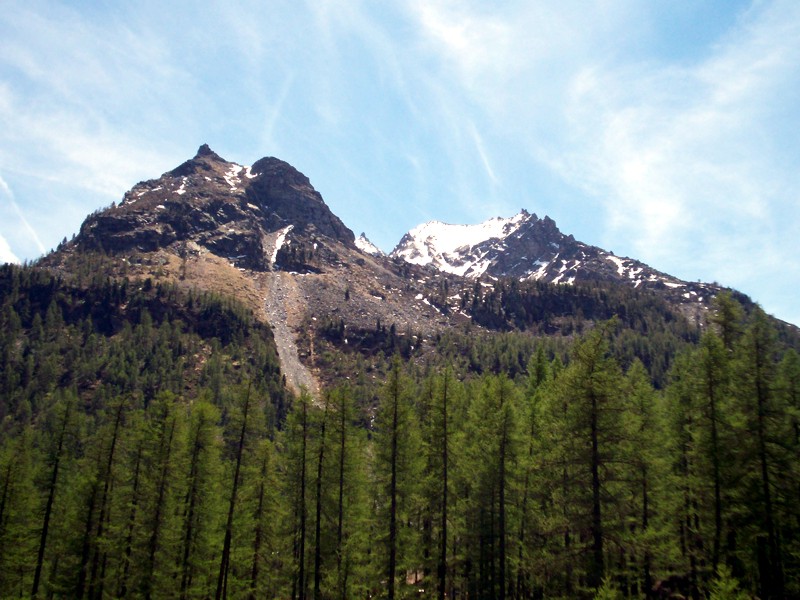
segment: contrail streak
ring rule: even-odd
[[[4,191],[7,198],[22,224],[29,234],[31,239],[36,245],[41,254],[46,253],[46,249],[39,236],[27,219],[20,208],[15,199],[12,191],[8,185],[2,177],[0,177],[0,190]]]

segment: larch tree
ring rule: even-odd
[[[219,444],[221,437],[218,426],[219,412],[212,404],[201,401],[192,406],[186,436],[186,478],[183,482],[180,511],[181,531],[177,561],[180,584],[179,595],[181,599],[195,596],[195,590],[209,590],[213,588],[215,570],[213,558],[217,554],[213,543],[219,512],[215,506],[218,495],[215,488],[218,484]]]
[[[757,306],[750,316],[749,325],[736,346],[738,404],[742,420],[738,446],[739,472],[744,479],[740,487],[746,496],[739,499],[751,525],[745,529],[750,535],[751,559],[755,559],[759,576],[758,588],[759,596],[765,600],[783,598],[785,589],[784,566],[779,533],[781,526],[778,507],[777,470],[784,462],[788,416],[774,391],[777,363],[775,331],[762,310]]]
[[[563,465],[566,480],[561,501],[568,504],[568,529],[575,534],[570,538],[567,552],[581,555],[587,588],[599,589],[607,573],[606,556],[610,539],[618,538],[624,525],[620,483],[628,458],[624,446],[630,436],[626,426],[622,373],[617,363],[609,354],[606,337],[610,324],[591,331],[573,347],[570,363],[557,380],[552,410],[557,416],[555,434],[563,441],[572,437],[571,444],[559,443],[552,460]]]
[[[39,596],[39,591],[44,565],[51,519],[53,512],[53,507],[59,483],[59,472],[61,467],[66,438],[70,426],[74,404],[78,401],[71,395],[67,395],[54,405],[59,415],[57,421],[53,447],[50,453],[50,471],[46,491],[46,499],[42,518],[37,555],[31,593],[31,597],[35,599]]]
[[[384,551],[376,554],[378,562],[384,562],[382,570],[387,598],[393,600],[398,596],[397,587],[398,575],[418,568],[417,553],[419,528],[413,517],[417,493],[420,469],[420,448],[421,442],[412,405],[412,383],[404,373],[399,358],[395,357],[385,385],[381,393],[375,421],[374,445],[375,453],[374,475],[376,482],[378,529],[384,530],[380,537]]]

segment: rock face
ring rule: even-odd
[[[122,253],[134,250],[149,252],[181,242],[191,241],[216,255],[228,258],[240,267],[256,270],[274,269],[280,257],[297,262],[299,252],[289,253],[289,246],[314,248],[317,238],[323,237],[354,248],[355,236],[330,210],[306,177],[290,165],[276,158],[262,158],[249,167],[226,161],[204,144],[194,157],[157,179],[139,183],[127,192],[119,205],[92,215],[84,222],[76,242],[79,248],[100,249],[113,253]]]

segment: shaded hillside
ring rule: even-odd
[[[8,266],[0,267],[0,388],[2,395],[0,418],[3,422],[24,420],[47,408],[56,390],[75,390],[86,410],[102,409],[109,398],[123,395],[145,405],[162,390],[181,395],[195,396],[201,388],[210,388],[219,393],[224,387],[252,380],[271,400],[271,419],[282,420],[288,400],[270,329],[237,301],[207,292],[185,293],[170,285],[154,284],[150,279],[135,281],[106,279],[100,275],[88,286],[71,285],[40,269]]]

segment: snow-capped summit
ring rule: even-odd
[[[384,252],[379,248],[372,243],[366,236],[366,235],[363,231],[357,239],[356,237],[355,243],[356,247],[360,249],[363,252],[369,255],[382,257],[386,256]]]
[[[476,225],[453,225],[434,221],[423,224],[406,233],[390,256],[418,265],[427,265],[444,272],[472,278],[489,277],[510,277],[521,281],[534,280],[559,284],[594,281],[618,282],[636,288],[658,289],[684,303],[702,302],[715,294],[712,285],[686,282],[656,270],[634,259],[616,256],[611,252],[578,241],[571,235],[564,235],[549,217],[540,218],[524,210],[510,218],[493,218]]]
[[[456,225],[435,221],[431,221],[418,226],[406,234],[391,254],[392,257],[399,257],[410,263],[420,265],[431,265],[442,271],[462,276],[477,277],[483,274],[491,263],[492,257],[500,244],[519,229],[521,225],[537,216],[528,214],[524,209],[518,214],[509,218],[496,217],[475,225]]]

